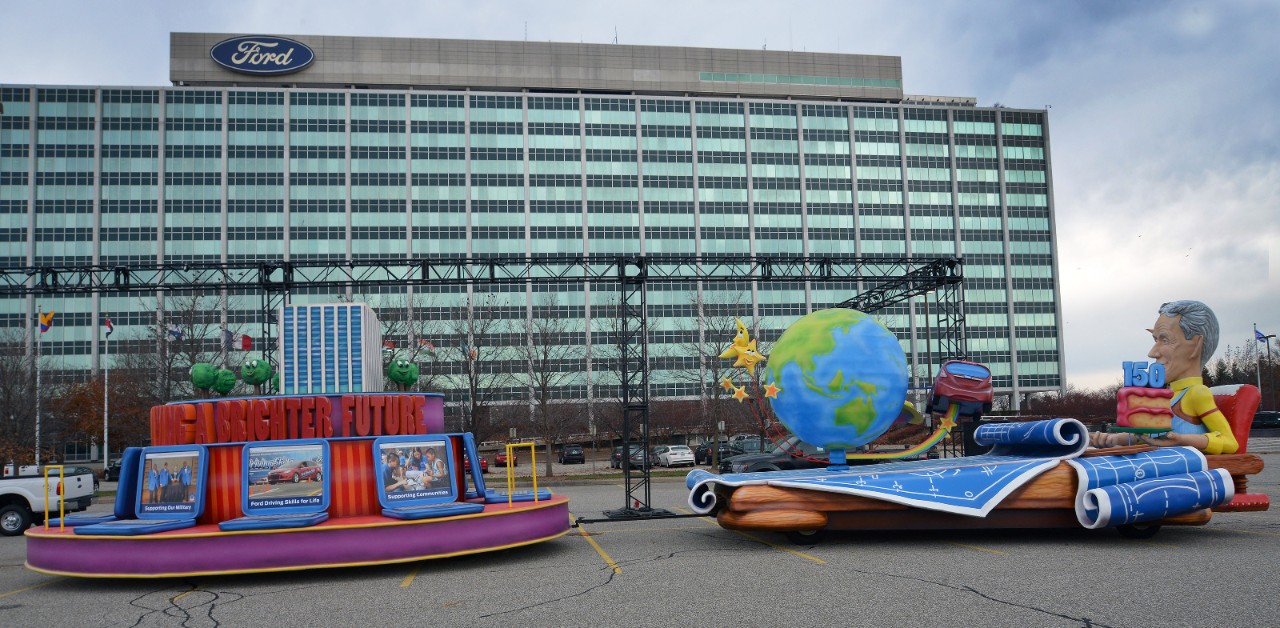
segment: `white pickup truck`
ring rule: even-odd
[[[37,473],[26,473],[29,469],[21,468],[22,475],[0,478],[0,535],[9,536],[21,535],[32,523],[42,521],[46,516],[59,517],[59,494],[64,500],[66,513],[81,511],[89,507],[94,493],[94,477],[87,473],[60,479],[57,469],[51,469],[48,484],[48,499],[46,503],[44,475]]]

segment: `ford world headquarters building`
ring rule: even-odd
[[[172,33],[169,87],[0,85],[0,259],[5,267],[360,259],[431,255],[668,254],[958,256],[963,259],[965,320],[969,357],[992,367],[998,395],[1061,389],[1063,357],[1047,112],[976,104],[976,99],[905,95],[899,56],[536,42]],[[697,289],[708,302],[736,303],[768,342],[807,311],[843,302],[857,289],[851,282],[741,283],[649,289],[653,397],[698,396],[699,384],[679,371],[678,347],[689,329]],[[6,328],[30,327],[39,308],[59,313],[41,348],[54,377],[77,379],[102,366],[101,317],[109,315],[117,328],[112,341],[144,338],[157,324],[157,295],[103,294],[4,298],[0,310]],[[582,331],[602,303],[619,298],[614,286],[564,285],[550,289],[516,285],[488,291],[484,304],[509,313],[545,301]],[[918,300],[876,314],[899,335],[908,354],[922,351],[928,312]],[[257,296],[229,299],[211,324],[253,332],[260,316]],[[448,313],[486,288],[433,287],[425,310]],[[584,357],[560,389],[566,399],[589,395],[593,366]],[[382,318],[409,302],[402,294],[367,294]],[[293,303],[338,302],[340,295],[298,289]],[[443,352],[431,369],[460,372],[460,363]],[[438,328],[437,345],[462,342]],[[528,395],[518,383],[505,392],[510,400]]]

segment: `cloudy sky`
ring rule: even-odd
[[[1168,299],[1201,299],[1216,310],[1222,326],[1222,346],[1251,344],[1253,323],[1266,333],[1280,333],[1280,71],[1280,3],[1268,1],[1113,1],[1029,2],[980,0],[853,2],[704,1],[700,2],[481,2],[274,0],[269,2],[82,1],[8,2],[0,29],[0,84],[166,85],[170,31],[567,41],[637,44],[882,54],[902,57],[906,93],[977,97],[979,104],[1049,109],[1068,382],[1076,386],[1096,386],[1119,381],[1121,361],[1145,356],[1157,306]]]

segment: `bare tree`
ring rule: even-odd
[[[189,369],[196,363],[220,364],[225,368],[231,368],[228,355],[223,346],[224,338],[221,313],[230,306],[224,297],[193,294],[166,295],[157,310],[157,319],[150,329],[142,344],[150,344],[153,348],[152,352],[136,351],[136,357],[151,360],[159,389],[158,402],[163,403],[174,399],[194,396],[196,392],[189,379]],[[149,307],[150,303],[142,300],[140,310]],[[237,331],[228,329],[234,336],[238,336]]]
[[[0,330],[0,463],[12,461],[16,464],[26,464],[35,460],[35,396],[31,391],[36,390],[34,366],[35,356],[26,352],[26,343],[31,333],[31,328],[11,329]]]
[[[390,360],[402,359],[419,366],[419,378],[410,390],[425,391],[438,390],[448,384],[446,375],[442,370],[436,345],[450,333],[450,327],[443,313],[449,310],[441,304],[441,295],[418,291],[387,295],[354,294],[352,301],[367,303],[377,311],[384,341],[384,368]]]
[[[493,435],[493,428],[489,418],[489,408],[503,393],[503,388],[511,386],[515,381],[510,370],[505,363],[511,359],[513,352],[509,331],[511,320],[502,316],[504,312],[496,295],[490,293],[474,294],[464,306],[455,308],[454,315],[447,325],[451,339],[446,348],[437,346],[436,351],[442,359],[452,361],[460,367],[460,377],[452,378],[453,388],[464,391],[462,431],[473,433],[478,440],[486,440]]]
[[[1276,391],[1280,389],[1280,371],[1277,367],[1277,355],[1280,351],[1280,343],[1270,346],[1271,353],[1267,354],[1268,346],[1260,342],[1253,342],[1254,346],[1238,347],[1228,346],[1220,352],[1219,356],[1207,365],[1206,382],[1210,385],[1239,384],[1249,384],[1260,386],[1261,400],[1260,408],[1275,408]]]
[[[755,422],[740,408],[734,408],[737,403],[722,383],[725,379],[737,376],[742,368],[732,366],[734,362],[718,357],[732,342],[737,332],[737,323],[740,319],[751,331],[753,338],[762,343],[757,333],[761,325],[751,315],[750,293],[740,291],[730,293],[715,291],[720,298],[709,299],[706,290],[692,290],[687,295],[693,309],[689,332],[685,336],[685,341],[679,344],[679,351],[694,360],[690,368],[681,373],[686,381],[698,387],[701,422],[697,430],[714,441],[722,420],[730,430],[744,428]],[[762,352],[766,349],[758,345]]]
[[[571,404],[554,402],[562,386],[574,382],[585,369],[585,356],[581,346],[572,341],[581,319],[572,318],[572,309],[562,306],[555,293],[545,293],[533,309],[532,315],[523,321],[523,333],[527,340],[523,349],[534,427],[543,439],[545,447],[545,475],[553,477],[552,450],[574,427],[580,427],[580,418],[577,407]]]

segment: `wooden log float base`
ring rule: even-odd
[[[761,531],[807,531],[827,528],[828,518],[826,513],[809,510],[775,509],[741,513],[723,510],[717,517],[718,524],[727,529]]]
[[[865,497],[811,490],[759,485],[717,489],[723,508],[717,516],[719,524],[729,529],[783,532],[820,529],[943,529],[1077,527],[1074,503],[1078,482],[1076,471],[1065,462],[1061,463],[1013,492],[984,518],[931,511]],[[1268,510],[1269,502],[1264,495],[1257,499],[1239,499],[1245,492],[1247,475],[1261,472],[1263,460],[1255,454],[1207,455],[1208,468],[1224,468],[1231,474],[1236,486],[1237,500],[1217,509],[1226,512]],[[1212,510],[1205,509],[1151,523],[1162,525],[1206,525],[1212,517]]]

